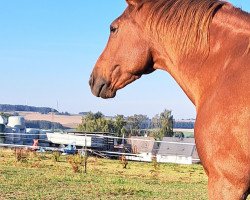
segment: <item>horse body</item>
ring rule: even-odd
[[[250,57],[250,15],[227,4],[214,0],[200,0],[198,5],[192,5],[192,1],[185,1],[184,12],[179,14],[174,12],[173,17],[169,16],[174,6],[180,7],[182,0],[127,0],[129,5],[123,14],[111,26],[111,35],[107,46],[98,61],[91,76],[90,83],[93,94],[106,98],[115,97],[116,91],[137,79],[143,74],[150,73],[157,69],[163,69],[171,74],[196,107],[197,113],[195,128],[195,138],[198,152],[203,166],[209,178],[208,186],[210,199],[246,199],[250,189]],[[173,19],[193,13],[192,6],[196,9],[205,8],[199,11],[192,17],[198,21],[195,28],[189,28],[197,31],[194,35],[183,32],[187,21],[183,22],[182,26],[172,25],[183,34],[184,40],[165,32],[163,26],[167,27],[174,23]],[[169,14],[164,17],[168,24],[162,24],[156,16],[156,23],[148,18],[155,15],[156,11],[162,15],[168,10]],[[210,11],[206,18],[202,17],[204,10]],[[208,37],[198,30],[202,28]],[[179,41],[187,47],[178,46]],[[169,4],[165,8],[161,6],[165,4]],[[167,29],[171,34],[171,27]],[[157,8],[152,12],[152,7]],[[179,18],[178,23],[182,23]]]
[[[243,20],[227,13],[233,8],[225,8],[220,11],[211,25],[211,50],[210,57],[207,61],[208,66],[206,68],[218,69],[217,73],[210,73],[209,77],[216,76],[214,83],[204,95],[197,107],[197,120],[195,128],[195,135],[197,146],[204,167],[209,177],[209,196],[213,199],[245,199],[250,187],[250,93],[250,56],[248,49],[250,34],[250,23],[246,24],[235,24]],[[217,45],[221,47],[217,51],[216,47]],[[213,59],[217,62],[211,65]],[[240,29],[245,31],[239,31]]]

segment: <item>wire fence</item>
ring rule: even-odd
[[[134,138],[136,137],[124,137],[110,136],[95,134],[82,134],[62,133],[49,133],[52,134],[59,134],[61,135],[59,136],[57,135],[59,141],[61,136],[68,136],[68,142],[64,144],[73,144],[77,142],[72,140],[75,140],[70,137],[75,136],[77,136],[76,137],[85,139],[85,137],[92,138],[106,139],[110,139],[124,141],[123,143],[128,143],[125,141],[134,141],[147,143],[170,144],[181,145],[196,146],[194,142],[185,142],[185,138],[174,138],[172,139],[177,141],[160,141],[149,139],[147,139],[147,137]],[[13,146],[15,142],[15,138],[21,142],[25,143],[26,140],[31,140],[35,139],[41,142],[53,143],[52,141],[48,139],[47,134],[47,133],[38,134],[22,133],[0,133],[0,138],[5,139],[13,139]],[[91,145],[95,145],[100,144],[100,140],[99,142],[95,142],[95,140],[92,140]],[[103,145],[108,145],[104,143],[103,143]],[[7,142],[3,142],[1,143],[5,143]],[[81,145],[84,146],[86,145]]]
[[[194,139],[186,138],[165,138],[161,141],[157,141],[150,137],[120,137],[109,135],[105,135],[100,133],[92,134],[68,133],[51,133],[0,133],[0,147],[15,148],[34,148],[38,149],[42,148],[48,151],[60,151],[67,145],[76,145],[81,150],[86,147],[89,152],[98,153],[111,157],[125,155],[131,160],[146,161],[152,161],[152,157],[156,157],[158,162],[171,162],[183,164],[191,164],[195,162],[199,162],[199,159],[194,141]],[[38,141],[38,145],[34,147],[34,140]],[[53,142],[53,137],[54,137],[58,142]],[[59,142],[62,137],[63,141]]]

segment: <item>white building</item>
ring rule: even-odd
[[[165,137],[161,143],[160,144],[159,150],[157,154],[157,162],[162,163],[171,163],[184,164],[188,164],[199,163],[200,162],[197,151],[194,138],[183,138]]]

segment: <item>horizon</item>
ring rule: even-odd
[[[38,108],[47,108],[52,110],[52,112],[46,113],[42,115],[47,115],[55,112],[56,111],[61,114],[64,115],[63,113],[65,113],[65,115],[76,116],[83,116],[88,113],[92,112],[94,114],[96,113],[91,111],[80,111],[76,113],[73,113],[66,111],[61,112],[59,111],[55,108],[50,107],[26,105],[19,104],[13,105],[15,104],[0,104],[0,108],[2,106],[8,105],[6,106],[24,106]],[[23,111],[18,110],[14,111],[0,111],[0,115],[2,113],[16,113],[20,114],[21,113],[41,113],[38,111]],[[110,115],[106,115],[104,114],[105,117],[115,117],[117,115],[122,115],[126,118],[135,115],[144,115],[140,113],[135,113],[131,115],[127,115],[127,116],[122,114]],[[174,118],[174,120],[182,121],[186,121],[195,120],[195,118]],[[151,117],[146,115],[149,119],[151,119],[157,115],[161,114],[160,113],[156,113],[155,115]],[[96,111],[99,112],[101,111]],[[102,111],[101,113],[103,114]],[[22,116],[21,114],[20,116]],[[67,113],[69,114],[66,114]],[[83,114],[84,113],[86,114]]]
[[[77,0],[72,3],[65,0],[57,1],[53,1],[45,0],[41,2],[35,2],[31,0],[25,0],[21,1],[4,1],[0,2],[0,7],[4,8],[0,14],[0,23],[2,30],[0,33],[0,62],[2,77],[2,83],[0,100],[0,104],[10,104],[31,105],[41,107],[45,107],[58,108],[58,111],[63,112],[75,113],[92,111],[93,112],[99,111],[108,116],[113,116],[119,114],[127,116],[138,114],[146,115],[151,118],[165,109],[171,110],[175,119],[185,119],[196,118],[195,108],[191,102],[174,80],[168,73],[159,70],[147,76],[144,76],[139,80],[119,91],[114,99],[105,100],[93,96],[88,85],[88,80],[93,67],[95,63],[105,46],[108,39],[109,31],[109,24],[120,15],[121,15],[126,6],[125,0],[115,1],[111,3],[107,3],[103,1],[91,0],[82,1]],[[246,11],[250,12],[250,5],[248,1],[244,0],[232,0],[230,2]]]

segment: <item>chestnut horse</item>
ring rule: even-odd
[[[197,114],[195,128],[195,138],[198,151],[202,164],[209,178],[208,182],[209,200],[231,200],[246,199],[250,191],[250,15],[228,3],[217,0],[127,0],[128,6],[122,15],[113,22],[110,27],[110,36],[107,46],[95,65],[89,82],[94,96],[105,98],[112,98],[116,95],[116,91],[139,78],[144,74],[150,73],[157,69],[165,70],[174,78],[196,107]]]

